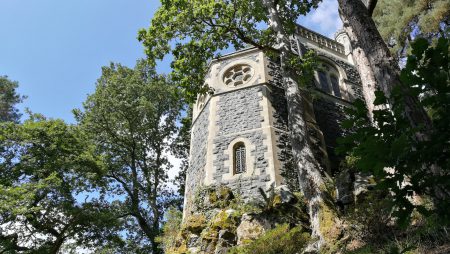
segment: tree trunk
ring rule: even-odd
[[[303,98],[300,93],[300,89],[291,72],[286,64],[292,55],[289,45],[289,37],[285,32],[283,28],[282,23],[273,0],[264,0],[263,2],[269,13],[269,25],[276,32],[281,56],[281,67],[288,111],[288,119],[290,131],[290,137],[294,161],[298,171],[300,187],[308,203],[310,219],[312,230],[312,237],[319,240],[309,248],[318,249],[324,244],[329,243],[334,240],[340,232],[340,228],[336,222],[338,218],[332,202],[328,202],[330,197],[327,193],[324,180],[320,171],[321,169],[319,162],[315,159],[313,152],[309,144],[307,128],[304,111],[305,111]]]
[[[61,235],[60,235],[56,240],[51,247],[49,251],[50,253],[51,254],[57,254],[60,250],[60,249],[66,238],[65,236]]]
[[[163,148],[160,142],[156,151],[156,164],[154,170],[154,183],[150,192],[151,193],[149,203],[153,213],[154,218],[153,221],[153,230],[156,232],[154,236],[159,235],[160,225],[160,212],[158,208],[158,199],[157,201],[158,194],[158,190],[160,178],[160,174],[159,170],[162,168],[162,164],[161,160]],[[159,242],[155,241],[156,237],[152,238],[152,246],[153,254],[162,253],[162,251],[159,247]],[[161,119],[162,115],[161,113],[158,118]]]
[[[373,12],[376,6],[377,2],[377,0],[362,0],[367,9],[369,14],[372,15]]]
[[[394,87],[402,85],[399,78],[399,68],[397,63],[390,53],[366,7],[361,0],[338,0],[339,6],[339,11],[345,30],[350,38],[355,63],[362,80],[363,86],[363,92],[369,111],[369,115],[372,117],[374,95],[375,90],[379,89],[389,98]],[[430,119],[423,108],[419,105],[417,100],[413,96],[409,95],[407,87],[402,87],[403,97],[405,101],[405,115],[413,127],[423,125],[426,130],[432,130],[432,125]]]

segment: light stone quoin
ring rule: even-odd
[[[193,121],[191,133],[191,145],[189,167],[187,173],[184,212],[185,217],[196,211],[195,197],[196,191],[205,186],[225,185],[246,201],[262,198],[259,189],[266,191],[273,187],[285,185],[294,190],[298,187],[296,170],[292,168],[288,129],[287,108],[279,73],[279,65],[266,57],[262,51],[254,48],[248,48],[211,61],[205,83],[213,90],[211,94],[199,95],[196,103],[193,107]],[[299,26],[298,33],[293,42],[303,50],[311,49],[316,51],[322,62],[334,71],[328,78],[329,83],[334,78],[334,90],[325,91],[321,90],[319,77],[316,72],[316,85],[319,95],[310,105],[312,118],[308,120],[315,130],[315,139],[323,142],[312,141],[316,146],[316,155],[328,160],[325,168],[333,173],[339,162],[332,152],[336,144],[336,138],[342,135],[341,121],[345,118],[343,108],[349,105],[353,99],[361,97],[360,79],[348,55],[348,45],[342,45],[340,42],[346,42],[344,34],[339,34],[339,42],[318,34]],[[243,172],[236,172],[235,165],[235,144],[244,144],[246,156],[240,155],[239,159],[245,159]]]

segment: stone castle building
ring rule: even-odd
[[[287,185],[291,188],[298,188],[296,172],[290,164],[291,153],[289,144],[287,107],[278,64],[265,56],[263,52],[255,48],[249,48],[226,55],[212,61],[205,81],[211,88],[213,93],[199,96],[193,110],[189,167],[187,174],[185,198],[185,216],[195,210],[194,200],[195,192],[202,186],[226,185],[246,199],[257,198],[261,195],[258,189],[267,190],[272,187]],[[343,110],[347,106],[356,98],[361,97],[361,82],[356,69],[353,64],[348,36],[343,32],[338,32],[333,40],[298,25],[297,34],[291,41],[293,52],[304,51],[311,49],[315,51],[319,57],[320,70],[316,71],[312,95],[304,95],[309,137],[315,153],[326,173],[331,175],[338,171],[339,158],[333,153],[337,138],[342,135],[341,122],[345,116]]]

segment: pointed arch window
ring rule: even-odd
[[[234,173],[237,174],[244,173],[246,170],[246,149],[244,143],[240,142],[236,144],[235,145],[233,149],[234,155]]]
[[[320,66],[320,70],[317,71],[319,87],[322,91],[340,98],[342,98],[342,96],[339,81],[339,74],[338,70],[334,67],[328,64],[324,63],[323,62]]]

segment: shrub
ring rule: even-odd
[[[166,221],[162,228],[162,235],[156,238],[156,242],[160,243],[160,247],[164,250],[165,253],[169,253],[173,250],[177,248],[182,239],[180,232],[180,230],[182,219],[182,212],[174,208],[169,208],[166,214]]]
[[[244,246],[240,246],[232,248],[228,253],[231,254],[287,254],[300,253],[307,244],[310,239],[310,234],[304,231],[302,227],[297,226],[297,227],[290,228],[288,224],[282,224],[268,231],[262,236],[258,239]]]

